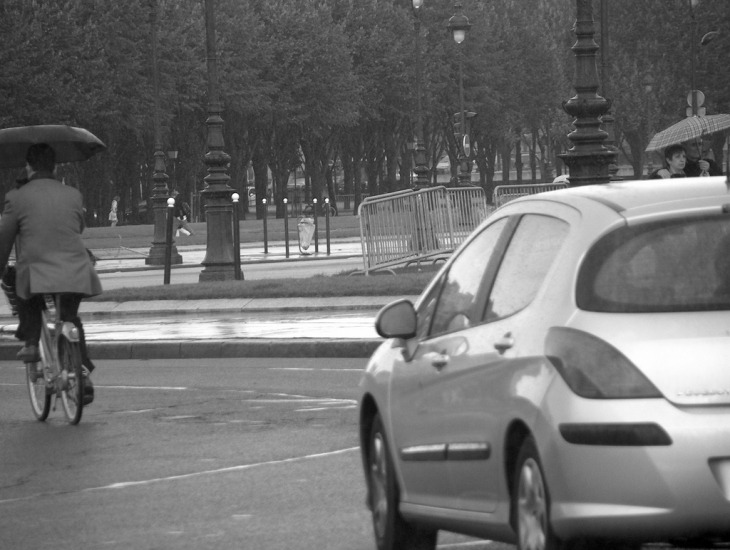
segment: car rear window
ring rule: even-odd
[[[580,269],[576,291],[577,304],[580,309],[601,312],[660,312],[730,310],[730,215],[712,217],[656,222],[621,228],[601,238],[589,251]]]

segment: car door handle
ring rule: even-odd
[[[444,354],[435,354],[431,361],[432,366],[438,370],[443,369],[447,365],[449,361],[449,357]]]
[[[507,332],[501,339],[494,343],[494,347],[498,352],[501,355],[507,350],[513,347],[515,342],[512,336],[511,332]]]

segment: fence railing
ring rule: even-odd
[[[494,189],[493,200],[494,207],[499,207],[510,201],[520,197],[554,190],[563,189],[568,187],[568,183],[543,183],[539,184],[509,185],[498,186]]]
[[[483,189],[476,187],[449,189],[441,186],[417,191],[407,190],[366,198],[358,208],[365,275],[370,271],[434,257],[449,254],[483,221],[493,208],[488,206]]]

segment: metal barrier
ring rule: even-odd
[[[363,200],[358,209],[365,275],[370,271],[451,253],[480,224],[490,211],[483,190],[477,187],[450,189],[437,187],[416,191],[408,190],[371,197]]]
[[[529,184],[521,185],[511,185],[497,186],[494,191],[493,198],[493,203],[495,207],[499,207],[514,199],[524,196],[555,190],[567,188],[569,184],[562,182],[558,183]]]

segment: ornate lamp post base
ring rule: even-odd
[[[209,188],[200,193],[205,196],[206,208],[207,234],[206,256],[202,263],[204,267],[199,276],[199,282],[235,280],[235,266],[233,254],[233,217],[231,197],[233,189],[214,190]]]
[[[607,150],[602,152],[571,152],[558,155],[569,168],[570,187],[574,187],[599,183],[608,183],[610,180],[610,165],[614,162],[616,155],[613,151]]]
[[[148,256],[145,260],[145,264],[157,266],[165,264],[166,238],[165,236],[167,207],[167,196],[153,197],[151,200],[153,204],[154,216],[155,221],[153,241]],[[173,241],[171,261],[172,265],[182,264],[183,260]]]

